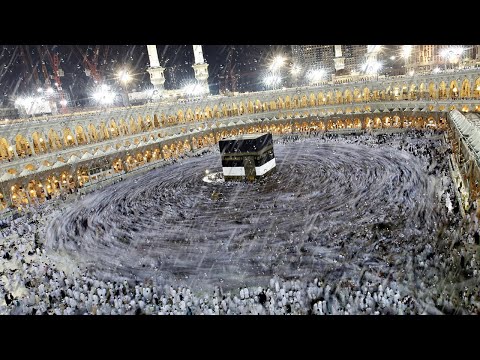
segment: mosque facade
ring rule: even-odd
[[[315,131],[367,131],[379,129],[428,128],[446,129],[455,125],[449,123],[449,111],[456,110],[463,114],[480,112],[480,69],[474,68],[434,74],[392,77],[381,79],[366,78],[362,81],[240,94],[236,96],[208,96],[194,103],[153,102],[144,105],[25,119],[5,120],[0,124],[0,208],[22,208],[30,204],[45,201],[64,192],[83,191],[135,171],[155,167],[159,162],[182,156],[215,144],[225,137],[268,132],[274,135],[289,133]],[[477,196],[470,190],[468,197]]]

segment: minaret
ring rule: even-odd
[[[335,59],[334,57],[335,70],[338,71],[343,70],[345,65],[344,64],[344,57],[342,57],[342,48],[341,50],[342,45],[334,45],[335,49]]]
[[[149,57],[150,62],[150,66],[147,70],[150,74],[150,79],[155,89],[160,91],[161,93],[164,89],[164,84],[165,80],[164,73],[165,68],[161,67],[159,62],[157,50],[156,45],[147,45],[147,49]]]
[[[202,47],[201,45],[193,45],[194,57],[195,62],[193,66],[192,66],[195,72],[195,77],[198,83],[203,86],[206,93],[208,94],[210,93],[208,83],[208,64],[204,62]]]

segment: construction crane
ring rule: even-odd
[[[83,57],[83,62],[85,66],[85,71],[86,75],[92,78],[97,85],[101,82],[101,78],[97,68],[98,59],[100,50],[100,46],[98,45],[97,44],[94,50],[92,60],[89,60],[87,52],[84,52],[77,44],[77,48]]]
[[[63,114],[67,111],[66,107],[67,103],[62,87],[61,83],[61,79],[64,75],[63,71],[60,67],[60,62],[58,54],[56,53],[52,56],[48,48],[45,48],[44,54],[46,54],[48,58],[53,69],[53,78],[58,91],[60,95],[60,102]],[[46,68],[44,73],[48,78],[48,74],[46,74]],[[44,64],[42,62],[42,67]]]
[[[222,93],[225,93],[229,91],[234,92],[236,91],[236,87],[237,77],[234,71],[235,65],[232,66],[233,62],[233,54],[235,50],[235,46],[231,46],[228,53],[225,67],[222,73],[219,77],[222,80],[220,85]],[[230,82],[230,88],[228,85]]]
[[[42,72],[43,73],[44,81],[45,85],[47,89],[51,87],[51,84],[50,77],[47,70],[45,62],[45,54],[42,50],[41,46],[39,45],[37,45],[37,49],[40,56]]]
[[[38,75],[38,71],[37,64],[33,65],[33,64],[29,51],[28,45],[25,45],[25,50],[22,45],[19,45],[20,51],[25,65],[27,69],[27,72],[30,68],[31,69],[33,77],[37,86],[41,88],[41,83]]]

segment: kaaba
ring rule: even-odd
[[[273,148],[273,141],[271,133],[262,133],[258,134],[247,134],[220,140],[219,145],[222,161],[223,172],[225,181],[237,181],[241,180],[254,181],[270,174],[274,171],[276,166]]]

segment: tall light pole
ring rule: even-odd
[[[411,45],[403,45],[401,52],[401,55],[404,60],[405,65],[404,66],[405,68],[405,72],[406,74],[408,61],[411,55],[413,48],[413,46]]]
[[[294,85],[297,86],[298,86],[298,83],[299,75],[302,69],[301,68],[298,64],[293,64],[290,69],[290,74],[291,74],[293,79],[292,83],[296,84]]]
[[[125,106],[129,106],[128,85],[132,78],[128,71],[126,70],[120,70],[118,74],[118,78],[121,84],[122,84],[123,94],[122,98],[123,100],[123,105]]]
[[[308,71],[307,70],[306,76],[308,80],[311,85],[316,85],[323,80],[325,75],[326,75],[326,71],[323,69],[313,69]]]
[[[275,89],[280,85],[282,80],[281,73],[281,69],[284,65],[286,60],[282,55],[276,55],[273,59],[268,68],[269,72],[264,78],[263,81],[266,86]]]
[[[270,74],[266,76],[265,76],[263,80],[263,81],[266,86],[271,88],[275,90],[276,88],[277,90],[277,86],[281,84],[281,82],[282,78],[278,75],[274,74]]]
[[[464,52],[464,48],[456,46],[458,47],[451,47],[442,49],[440,53],[440,56],[444,58],[444,64],[445,70],[447,67],[447,63],[448,61],[451,65],[452,63],[452,69],[454,64],[458,63],[460,68],[461,58]]]

